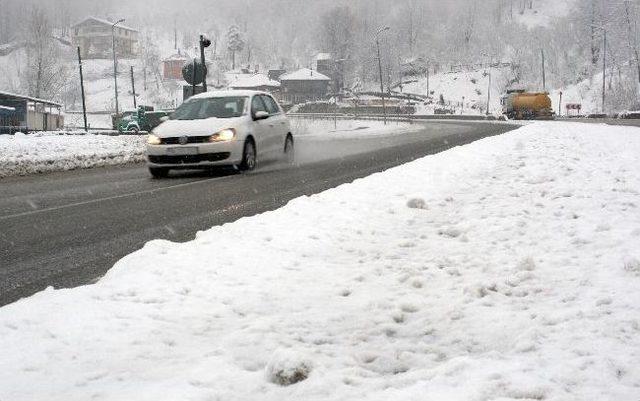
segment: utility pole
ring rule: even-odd
[[[489,64],[488,81],[487,100],[487,108],[486,115],[489,115],[490,113],[491,90],[491,83],[492,79],[491,68],[491,63]]]
[[[178,43],[177,27],[176,20],[174,17],[174,50],[177,50],[178,46],[177,41]]]
[[[545,56],[544,49],[541,49],[542,70],[543,92],[546,92],[546,79],[545,60]]]
[[[426,75],[427,96],[428,99],[430,96],[430,75],[429,64],[427,64]]]
[[[384,32],[389,30],[389,27],[385,27],[381,29],[376,33],[376,40],[377,54],[379,71],[380,85],[382,103],[383,109],[383,113],[384,125],[388,124],[387,123],[387,117],[385,100],[384,93],[384,86],[382,68],[380,49],[379,39],[379,35]]]
[[[125,21],[125,19],[121,19],[112,25],[112,49],[113,53],[114,75],[115,101],[116,115],[116,119],[120,118],[119,117],[118,90],[117,71],[117,58],[116,51],[115,30],[116,26],[121,23]]]
[[[559,93],[558,116],[561,117],[562,103],[562,99],[563,93],[561,90]]]
[[[196,74],[197,66],[197,60],[194,56],[193,63],[192,82],[192,92],[191,96],[195,96],[196,94],[196,80],[197,72]]]
[[[603,69],[602,92],[602,113],[605,114],[605,110],[606,90],[606,64],[607,42],[607,30],[603,29],[604,33],[603,40]]]
[[[131,83],[132,87],[133,101],[134,105],[134,109],[137,109],[137,104],[135,84],[134,73],[133,65],[132,67],[131,65],[130,69]]]
[[[84,126],[85,132],[88,132],[88,127],[85,96],[84,84],[83,69],[81,54],[80,46],[78,46],[77,49],[79,67],[80,79],[81,92],[83,112]]]

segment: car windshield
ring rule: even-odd
[[[246,97],[213,97],[215,98],[194,99],[187,101],[176,110],[170,119],[179,120],[198,120],[212,118],[231,118],[243,116],[246,101]]]

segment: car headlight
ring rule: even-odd
[[[162,142],[161,138],[154,134],[149,134],[147,138],[147,143],[150,145],[160,145]]]
[[[229,141],[234,139],[236,135],[236,131],[234,129],[230,128],[231,129],[225,129],[218,132],[214,134],[209,138],[209,142],[218,142]]]

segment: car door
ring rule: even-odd
[[[269,112],[260,95],[255,95],[251,101],[251,116],[253,120],[252,123],[252,132],[256,142],[258,156],[261,158],[269,157],[273,150],[271,148],[273,145],[269,143],[269,119],[261,120],[257,120],[253,119],[256,113],[260,111]]]
[[[280,157],[283,152],[286,138],[288,131],[287,121],[282,111],[273,98],[268,95],[261,95],[270,115],[270,123],[268,127],[270,131],[268,135],[275,157]]]

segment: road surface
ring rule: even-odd
[[[424,156],[485,137],[503,133],[517,127],[504,124],[465,122],[433,122],[422,124],[425,128],[413,133],[364,139],[317,140],[300,137],[297,142],[297,167],[267,165],[250,174],[240,174],[233,171],[215,172],[181,172],[166,180],[151,180],[144,165],[140,164],[0,179],[0,304],[5,305],[50,286],[68,288],[97,281],[119,259],[139,249],[150,240],[160,238],[180,242],[193,239],[197,231],[281,207],[294,198],[319,192]]]

